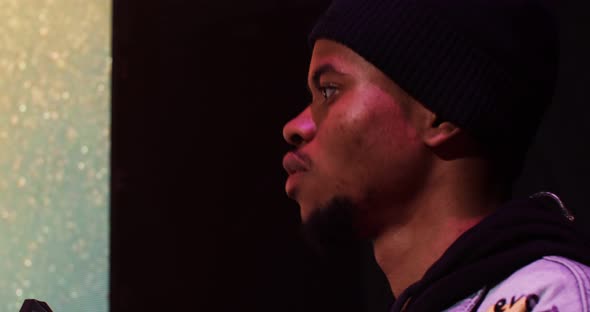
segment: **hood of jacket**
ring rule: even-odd
[[[468,296],[485,287],[492,287],[500,282],[522,267],[545,256],[552,255],[562,256],[586,264],[590,263],[590,245],[588,240],[577,227],[575,223],[568,219],[567,210],[556,203],[550,204],[542,196],[538,198],[529,198],[513,200],[500,207],[496,211],[459,237],[447,250],[426,272],[422,279],[409,287],[397,298],[390,312],[405,311],[441,311]]]

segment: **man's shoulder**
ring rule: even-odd
[[[547,256],[533,262],[517,271],[489,291],[482,302],[478,311],[495,311],[495,307],[501,308],[496,311],[515,311],[519,312],[532,311],[589,311],[590,285],[590,267],[570,259],[558,256]]]
[[[476,305],[478,312],[493,312],[497,311],[518,312],[527,312],[590,311],[590,267],[570,259],[558,256],[546,256],[523,267],[495,286],[487,291],[481,290],[450,308],[448,311],[472,311]]]

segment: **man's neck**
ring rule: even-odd
[[[375,258],[388,279],[391,289],[397,297],[408,287],[422,278],[427,269],[436,262],[454,241],[466,231],[478,223],[499,205],[500,200],[492,195],[484,196],[476,196],[471,194],[485,194],[480,190],[472,189],[475,185],[465,186],[450,183],[443,189],[439,188],[437,192],[424,196],[409,205],[413,207],[402,207],[406,211],[410,211],[410,215],[403,224],[393,222],[379,233],[374,240],[374,248]],[[392,207],[393,210],[401,207]]]

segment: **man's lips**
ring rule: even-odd
[[[296,151],[293,151],[286,154],[283,159],[283,166],[286,171],[290,175],[300,172],[309,171],[309,162],[306,157],[302,154]]]

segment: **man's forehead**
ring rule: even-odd
[[[311,63],[325,63],[329,62],[335,65],[339,65],[346,61],[350,62],[359,57],[354,51],[344,45],[337,42],[325,39],[317,40],[314,46],[311,59]]]
[[[343,74],[355,72],[355,68],[363,66],[363,59],[353,51],[347,47],[339,43],[330,40],[322,39],[315,42],[308,74],[311,81],[323,74],[328,73],[338,73]]]
[[[340,74],[344,74],[345,72],[341,65],[339,67],[336,62],[329,60],[316,64],[311,63],[309,70],[308,77],[310,82],[314,82],[317,83],[322,75],[332,73]]]
[[[377,68],[354,51],[341,43],[325,39],[318,39],[315,44],[309,68],[308,77],[308,81],[317,83],[320,76],[327,73],[334,73],[349,76],[353,76],[359,79],[364,79],[378,81],[390,81],[391,79],[387,77]]]

